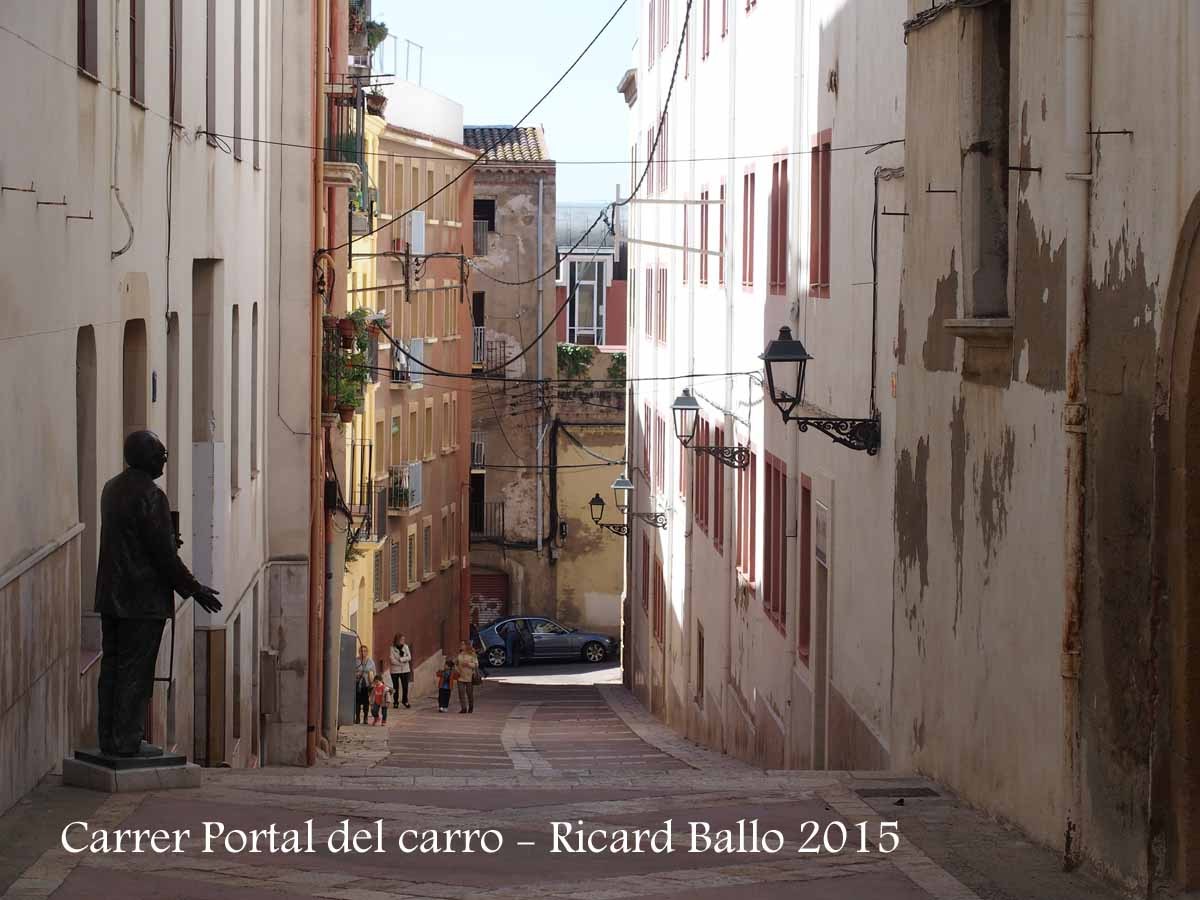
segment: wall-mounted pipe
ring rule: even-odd
[[[1065,136],[1066,178],[1062,188],[1066,218],[1066,401],[1062,418],[1066,435],[1066,481],[1064,523],[1065,574],[1061,658],[1063,718],[1062,764],[1064,813],[1063,864],[1067,870],[1075,867],[1081,857],[1080,813],[1082,798],[1080,747],[1080,683],[1084,581],[1086,460],[1086,366],[1088,265],[1092,160],[1091,141],[1092,39],[1092,0],[1067,0],[1064,21]]]

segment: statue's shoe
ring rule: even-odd
[[[163,756],[163,749],[144,741],[142,741],[138,750],[134,751],[117,751],[110,754],[111,755],[123,758],[143,758]]]

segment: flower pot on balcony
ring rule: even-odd
[[[322,315],[322,323],[325,332],[331,335],[337,331],[338,323],[338,317],[328,314]]]
[[[353,349],[357,333],[357,327],[355,321],[349,318],[343,318],[338,321],[337,326],[341,339],[343,349]]]
[[[365,97],[366,109],[368,114],[383,117],[387,105],[388,99],[383,93],[367,93]]]
[[[354,416],[358,407],[346,405],[338,405],[337,412],[341,422],[344,424],[349,424],[353,422]]]

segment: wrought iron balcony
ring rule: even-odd
[[[372,474],[373,470],[373,442],[369,440],[354,440],[351,446],[347,461],[347,487],[345,499],[354,517],[362,516],[369,520],[374,489]]]
[[[485,541],[500,540],[504,539],[504,501],[478,501],[470,503],[470,535],[473,540],[481,540]]]
[[[405,512],[413,506],[408,464],[390,465],[385,489],[386,499],[386,508],[388,512]]]

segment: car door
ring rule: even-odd
[[[535,657],[562,657],[571,655],[569,633],[563,628],[550,620],[541,618],[528,620],[534,636],[535,648]]]

